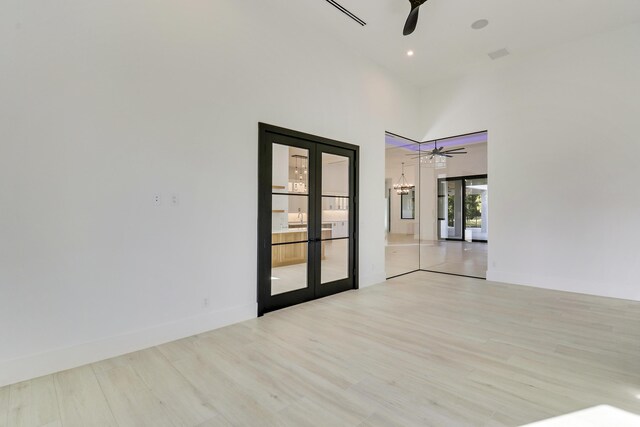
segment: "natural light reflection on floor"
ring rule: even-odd
[[[391,277],[420,269],[429,271],[485,278],[487,269],[488,244],[478,242],[432,241],[424,240],[419,244],[414,236],[387,234],[385,266],[387,277]]]
[[[625,427],[636,427],[640,426],[640,416],[608,405],[601,405],[557,417],[548,419],[525,425],[524,427],[594,427],[598,426]]]

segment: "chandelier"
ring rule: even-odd
[[[295,179],[299,179],[301,183],[305,180],[304,175],[308,175],[307,167],[306,163],[308,158],[307,156],[299,155],[296,154],[291,156],[295,159]]]
[[[420,163],[423,167],[428,168],[442,169],[447,167],[446,157],[437,155],[435,156],[424,156],[420,157]]]
[[[290,191],[298,193],[306,193],[307,191],[306,178],[308,174],[307,161],[309,157],[301,155],[295,154],[290,157],[295,158],[295,166],[293,180],[290,184]]]
[[[404,170],[404,162],[402,162],[402,173],[400,178],[398,181],[398,183],[393,186],[394,189],[398,195],[408,195],[410,191],[410,190],[414,188],[414,186],[409,184],[406,179],[405,177]]]

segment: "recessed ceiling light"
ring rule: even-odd
[[[481,19],[472,23],[471,28],[478,30],[485,28],[487,25],[488,27],[489,21],[486,19]]]
[[[414,55],[414,51],[413,50],[409,50],[408,52],[407,50],[407,56],[411,57],[412,56]]]

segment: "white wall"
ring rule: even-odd
[[[0,3],[0,201],[0,385],[127,352],[256,316],[256,256],[258,120],[361,145],[360,234],[361,286],[384,280],[384,199],[380,192],[384,182],[384,131],[391,128],[417,132],[416,91],[390,78],[387,73],[331,39],[330,33],[307,23],[280,22],[285,0],[245,2],[230,0],[180,2],[161,0],[90,2],[63,0],[49,3],[26,0]],[[179,206],[169,204],[171,194],[179,195]],[[154,194],[162,195],[161,207],[152,202]]]
[[[633,25],[525,57],[511,56],[490,64],[486,69],[471,76],[444,82],[425,89],[424,96],[423,122],[426,126],[425,140],[485,129],[489,131],[488,160],[491,194],[491,228],[488,279],[577,292],[640,300],[637,267],[640,263],[640,252],[637,247],[640,236],[640,198],[636,197],[637,165],[640,149],[637,133],[640,104],[640,25]]]

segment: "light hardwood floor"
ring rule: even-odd
[[[0,426],[297,426],[515,426],[605,403],[640,414],[640,303],[485,282],[480,280],[420,272],[355,292],[349,292],[276,312],[260,318],[161,346],[0,389]]]

